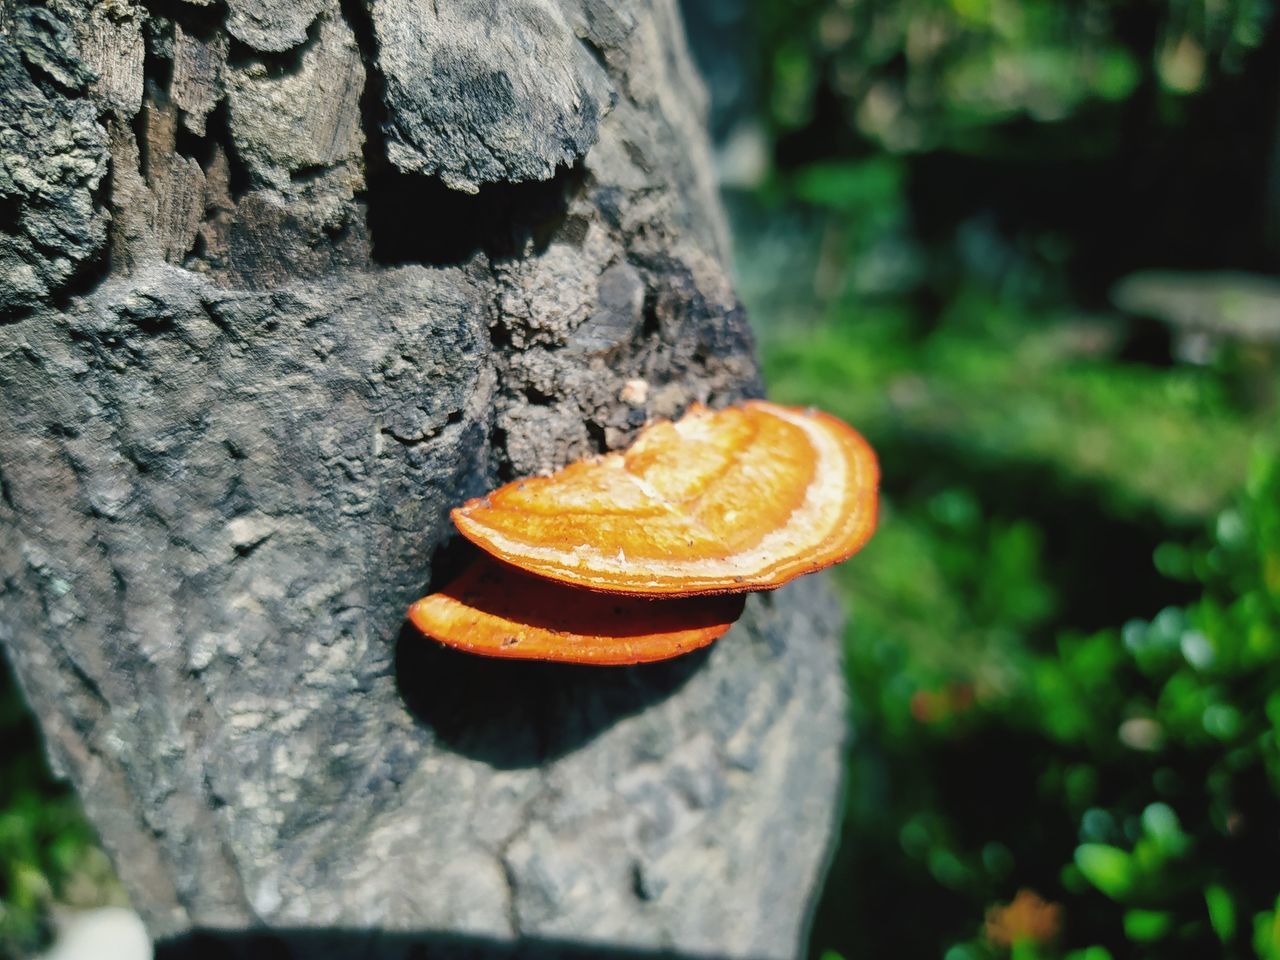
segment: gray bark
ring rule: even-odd
[[[832,833],[843,728],[837,613],[821,577],[751,600],[744,621],[705,653],[650,667],[609,670],[491,662],[442,651],[404,627],[405,606],[457,565],[447,508],[499,482],[626,443],[647,418],[675,416],[694,399],[719,405],[760,390],[749,336],[726,271],[726,243],[701,127],[702,99],[671,0],[339,1],[57,0],[46,7],[0,6],[0,637],[43,728],[51,761],[72,780],[148,927],[177,954],[210,931],[242,954],[256,951],[264,929],[298,956],[538,955],[668,952],[769,958],[796,954]]]

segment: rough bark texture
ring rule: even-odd
[[[51,760],[72,779],[147,924],[175,950],[203,929],[250,953],[260,941],[236,933],[269,928],[306,957],[489,953],[648,951],[763,957],[795,954],[831,835],[843,717],[834,607],[820,578],[751,600],[744,621],[707,653],[644,668],[605,670],[496,663],[440,651],[402,625],[406,605],[454,567],[447,507],[500,481],[626,443],[646,418],[676,415],[694,399],[720,404],[759,390],[749,337],[725,270],[725,242],[700,125],[701,98],[671,1],[238,0],[60,1],[0,8],[0,638],[45,729]]]

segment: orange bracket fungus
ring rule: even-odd
[[[684,596],[769,589],[848,558],[870,538],[876,519],[878,468],[872,448],[851,427],[826,413],[753,401],[717,412],[697,405],[678,421],[656,423],[644,429],[630,449],[573,463],[552,476],[514,482],[451,512],[461,534],[490,554],[517,567],[552,580],[600,592],[652,596]]]
[[[879,472],[874,453],[860,434],[836,418],[818,411],[752,401],[716,412],[697,404],[680,420],[648,425],[629,449],[576,462],[550,476],[516,481],[451,512],[461,534],[503,563],[483,560],[445,590],[414,603],[409,617],[423,632],[448,645],[479,654],[601,664],[636,663],[672,657],[712,642],[742,613],[744,592],[770,589],[848,558],[866,542],[875,528]]]
[[[417,601],[409,610],[409,619],[426,634],[464,651],[489,656],[609,665],[633,664],[670,658],[705,646],[727,631],[742,613],[745,597],[741,595],[673,599],[665,602],[590,593],[548,582],[487,558],[479,560],[444,590]]]

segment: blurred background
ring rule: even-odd
[[[885,478],[882,527],[868,547],[835,574],[852,616],[845,641],[852,728],[841,838],[811,931],[812,958],[938,957],[947,960],[1280,957],[1280,276],[1280,22],[1265,0],[689,0],[687,28],[711,95],[713,130],[741,284],[775,399],[829,408],[861,429],[880,453]],[[21,956],[45,941],[55,905],[99,906],[124,900],[73,798],[45,769],[31,721],[0,661],[0,955]]]
[[[863,430],[882,457],[884,521],[869,547],[835,572],[851,615],[845,647],[853,726],[840,846],[819,904],[809,949],[813,958],[1280,958],[1280,476],[1277,390],[1280,314],[1280,21],[1264,0],[689,0],[685,18],[712,97],[713,128],[740,278],[774,398],[829,408]]]

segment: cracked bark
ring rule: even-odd
[[[1,16],[0,231],[0,639],[44,728],[50,760],[73,781],[147,924],[175,956],[212,936],[233,954],[367,956],[683,954],[785,958],[797,952],[833,829],[843,715],[835,609],[820,577],[750,601],[744,621],[708,651],[652,667],[606,670],[485,662],[434,648],[403,626],[405,606],[460,562],[446,509],[496,483],[627,442],[648,418],[677,416],[694,399],[719,405],[760,391],[750,340],[725,267],[726,242],[701,130],[702,99],[671,0],[524,0],[497,6],[406,0],[50,3],[8,3]]]

